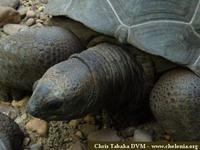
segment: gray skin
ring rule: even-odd
[[[168,72],[161,76],[159,80],[156,83],[151,93],[150,100],[151,108],[154,114],[157,119],[162,125],[166,131],[174,137],[174,139],[183,141],[184,140],[193,140],[200,141],[200,132],[199,134],[200,126],[200,110],[199,112],[200,104],[200,78],[190,71],[186,69],[177,69]]]
[[[0,67],[1,71],[0,78],[0,99],[8,101],[13,99],[18,100],[22,98],[26,94],[31,93],[32,89],[33,83],[41,77],[47,69],[57,63],[67,59],[71,54],[80,52],[83,48],[80,41],[74,34],[69,31],[59,27],[43,27],[41,28],[31,29],[24,31],[19,32],[2,39],[1,38],[0,45]]]
[[[1,113],[0,114],[0,149],[3,150],[22,150],[22,148],[24,136],[23,132],[21,130],[17,124],[11,119],[7,116]]]
[[[125,126],[133,120],[144,115],[148,108],[148,96],[155,80],[155,74],[161,71],[154,63],[159,62],[158,64],[164,64],[168,67],[164,68],[169,70],[170,63],[165,61],[159,61],[163,59],[154,58],[154,62],[152,60],[150,56],[141,52],[136,49],[133,52],[133,47],[126,47],[105,43],[101,43],[84,51],[81,53],[76,55],[72,55],[69,59],[54,66],[49,69],[38,82],[35,86],[34,91],[28,104],[27,110],[32,115],[47,120],[69,120],[79,118],[89,113],[95,113],[103,109],[112,114],[112,118],[119,121],[118,122],[121,126]],[[95,43],[94,41],[89,43]],[[170,66],[174,68],[174,65]]]
[[[72,55],[69,59],[58,64],[57,64],[49,69],[38,82],[29,101],[27,110],[32,115],[47,120],[69,120],[82,117],[89,113],[93,113],[105,108],[106,110],[114,115],[122,114],[126,110],[137,111],[141,109],[141,103],[144,103],[145,89],[145,79],[142,66],[140,66],[132,56],[127,52],[118,46],[110,44],[104,43],[88,49],[79,54]]]

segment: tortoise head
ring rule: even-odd
[[[50,68],[44,75],[37,83],[34,87],[33,93],[29,101],[27,108],[28,113],[36,117],[41,118],[45,120],[69,120],[79,118],[85,115],[90,112],[90,108],[91,104],[90,100],[91,94],[90,90],[93,89],[94,84],[89,72],[88,68],[82,62],[75,59],[70,59],[60,63]]]

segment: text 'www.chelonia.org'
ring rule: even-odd
[[[143,149],[147,150],[152,149],[161,150],[166,149],[177,149],[194,150],[198,150],[200,146],[200,143],[190,142],[176,142],[178,143],[173,142],[167,143],[169,142],[155,142],[157,143],[149,142],[143,142],[139,143],[133,142],[135,143],[127,142],[89,142],[88,145],[88,149],[91,150],[99,150],[104,149],[108,150],[113,149],[111,150],[122,149],[132,149],[139,150]]]

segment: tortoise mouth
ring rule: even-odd
[[[27,112],[31,115],[37,118],[38,118],[48,121],[61,121],[65,120],[65,121],[74,119],[73,115],[67,114],[63,113],[65,112],[60,111],[59,112],[59,107],[60,109],[62,105],[63,107],[63,103],[58,103],[60,104],[56,106],[58,109],[58,110],[50,109],[46,107],[46,108],[41,107],[43,106],[38,106],[30,104],[27,105]],[[52,108],[54,103],[52,103],[51,102]]]
[[[46,114],[41,114],[37,117],[47,121],[69,121],[73,119],[75,119],[72,115],[58,114],[54,114],[44,113]]]

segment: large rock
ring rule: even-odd
[[[3,26],[3,30],[4,32],[5,33],[9,35],[14,34],[20,31],[25,30],[29,27],[28,26],[19,24],[7,24]]]
[[[18,12],[14,9],[10,7],[8,7],[0,6],[0,27],[1,27],[6,24],[11,23],[19,23],[20,21],[20,16]]]
[[[46,121],[35,118],[31,120],[26,124],[26,129],[32,132],[36,132],[39,136],[46,136],[47,134],[48,129],[48,125]]]
[[[20,1],[18,0],[0,0],[0,4],[1,6],[5,6],[15,8],[19,7],[18,6]]]

